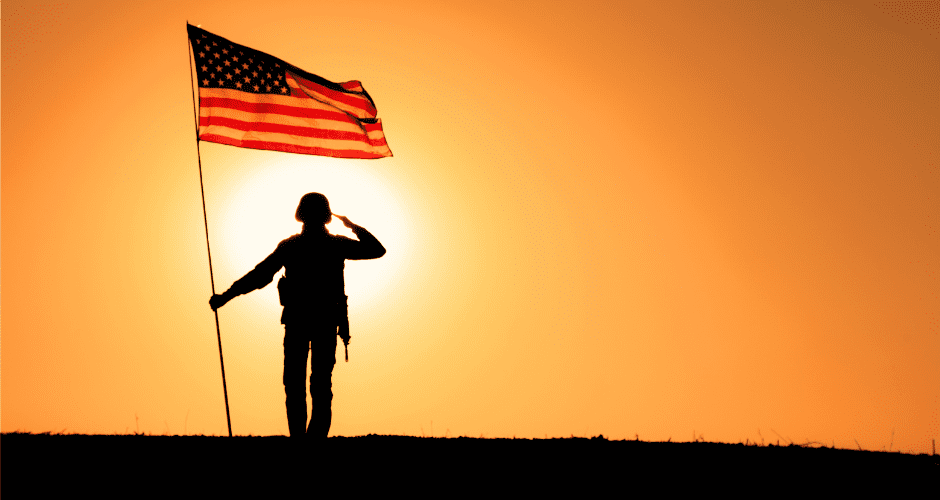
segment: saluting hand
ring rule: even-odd
[[[357,225],[351,222],[347,217],[335,214],[332,214],[336,217],[343,222],[343,223],[346,227],[351,229],[355,227],[357,227]]]

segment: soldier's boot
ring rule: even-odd
[[[327,409],[327,412],[319,418],[312,416],[310,420],[309,425],[307,428],[307,436],[313,438],[324,438],[328,437],[330,426],[331,428],[331,420],[332,414],[331,409]]]

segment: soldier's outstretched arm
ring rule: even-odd
[[[281,261],[279,251],[280,245],[277,250],[260,263],[251,271],[241,278],[234,282],[230,288],[221,294],[212,295],[209,302],[210,306],[215,311],[237,296],[248,293],[254,290],[263,288],[273,281],[273,277],[283,265]]]
[[[353,223],[346,217],[333,214],[343,222],[346,227],[351,229],[358,238],[359,242],[352,246],[350,254],[346,258],[352,260],[372,259],[382,257],[386,252],[385,248],[371,233],[364,228]]]

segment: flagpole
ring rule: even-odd
[[[209,241],[209,236],[205,198],[201,163],[200,142],[198,132],[198,118],[195,97],[195,87],[192,74],[192,54],[189,46],[190,44],[187,34],[187,40],[188,46],[187,51],[189,57],[194,116],[197,154],[202,202],[207,248],[210,276],[210,282],[213,296],[215,295],[214,278],[212,267],[211,252]],[[226,381],[224,367],[224,363],[219,322],[217,310],[213,309],[215,321],[219,348],[224,397],[226,408],[226,413],[229,437],[233,436],[232,431]]]

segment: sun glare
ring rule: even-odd
[[[411,253],[408,246],[410,227],[401,204],[379,172],[380,166],[367,162],[360,165],[346,159],[341,166],[334,159],[286,155],[279,159],[259,164],[237,179],[226,195],[222,211],[225,215],[220,223],[222,263],[236,279],[249,271],[273,251],[281,240],[301,231],[302,225],[293,218],[300,197],[309,192],[320,192],[329,199],[332,211],[367,229],[389,250],[382,259],[367,261],[346,261],[346,287],[351,306],[368,307],[389,287],[394,287],[406,258]],[[326,228],[332,233],[355,238],[354,234],[334,216]]]

